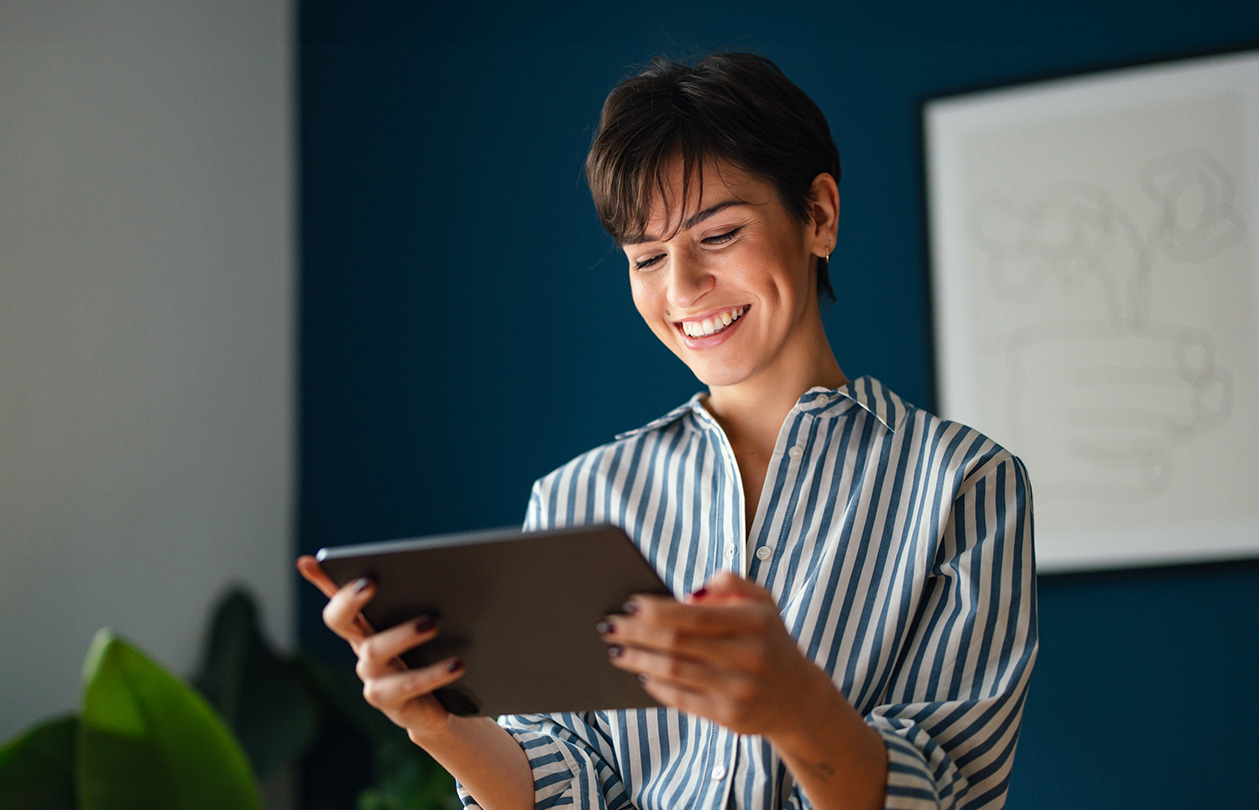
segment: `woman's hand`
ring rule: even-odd
[[[626,604],[627,614],[605,618],[599,627],[615,666],[639,674],[647,691],[662,704],[705,717],[737,733],[762,735],[772,744],[814,808],[882,807],[887,766],[886,749],[880,736],[868,726],[821,668],[805,657],[788,633],[771,593],[731,573],[719,573],[706,586],[680,603],[668,597],[637,595]]]
[[[364,683],[363,693],[366,701],[386,715],[392,722],[406,729],[414,742],[422,745],[424,739],[442,734],[449,730],[451,716],[430,693],[459,679],[464,671],[461,659],[452,658],[421,669],[409,669],[397,658],[404,652],[433,639],[437,633],[436,623],[429,616],[380,632],[374,632],[360,612],[375,594],[375,584],[365,578],[338,589],[312,556],[303,556],[297,560],[297,567],[302,576],[321,590],[330,599],[323,611],[323,620],[330,629],[349,643],[358,658],[356,673]]]
[[[699,591],[681,602],[665,597],[637,595],[626,604],[627,614],[607,617],[599,627],[615,666],[638,674],[648,692],[661,703],[709,719],[741,734],[795,733],[794,724],[809,714],[808,701],[815,699],[819,690],[836,692],[827,675],[801,653],[786,630],[772,596],[761,587],[729,573],[720,573]]]

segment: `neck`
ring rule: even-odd
[[[805,392],[814,387],[837,388],[848,382],[829,345],[819,319],[811,337],[794,357],[784,357],[774,367],[736,385],[711,387],[705,406],[725,431],[732,444],[759,447],[767,452],[772,450],[782,424],[791,409]]]

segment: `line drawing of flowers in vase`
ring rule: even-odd
[[[1164,153],[1142,163],[1136,185],[1145,204],[1126,207],[1101,185],[1070,181],[1046,185],[1022,203],[999,193],[984,194],[972,208],[969,224],[973,246],[985,257],[991,294],[1014,306],[1031,308],[1050,295],[1069,303],[1071,316],[1021,324],[992,349],[1005,355],[1007,386],[1005,412],[1020,451],[1045,471],[1039,484],[1067,498],[1097,502],[1138,503],[1163,495],[1175,481],[1175,449],[1228,422],[1233,406],[1233,376],[1218,360],[1217,336],[1209,326],[1161,322],[1152,316],[1155,285],[1170,273],[1182,274],[1179,282],[1245,240],[1246,230],[1237,205],[1237,177],[1205,149]]]

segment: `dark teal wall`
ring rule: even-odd
[[[690,375],[640,324],[629,300],[624,263],[600,229],[584,186],[581,165],[603,97],[628,68],[662,51],[681,56],[718,48],[755,50],[768,56],[818,101],[830,120],[844,163],[842,219],[833,270],[838,300],[825,315],[833,345],[848,375],[875,374],[916,404],[933,406],[918,116],[922,99],[962,89],[1259,42],[1259,4],[1232,1],[1026,4],[983,2],[874,9],[873,3],[730,3],[678,10],[665,3],[556,8],[463,2],[435,11],[421,4],[312,2],[302,4],[300,32],[302,227],[300,544],[302,548],[519,522],[532,480],[579,452],[670,408],[698,389]],[[1259,807],[1259,786],[1249,773],[1259,755],[1259,707],[1251,673],[1259,668],[1259,566],[1240,564],[1041,580],[1042,653],[1032,688],[1009,807],[1016,808]],[[312,592],[303,589],[302,636],[313,647],[327,644]]]

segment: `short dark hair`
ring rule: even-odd
[[[812,180],[821,173],[830,173],[838,183],[841,170],[838,151],[820,108],[769,60],[753,53],[711,53],[693,67],[658,56],[646,70],[616,85],[605,101],[598,130],[586,160],[587,178],[601,223],[619,244],[644,231],[654,193],[665,199],[668,167],[676,155],[682,157],[684,201],[694,172],[701,184],[705,159],[724,161],[773,184],[786,211],[799,222],[811,222]],[[826,259],[818,258],[817,285],[819,296],[834,300]]]

